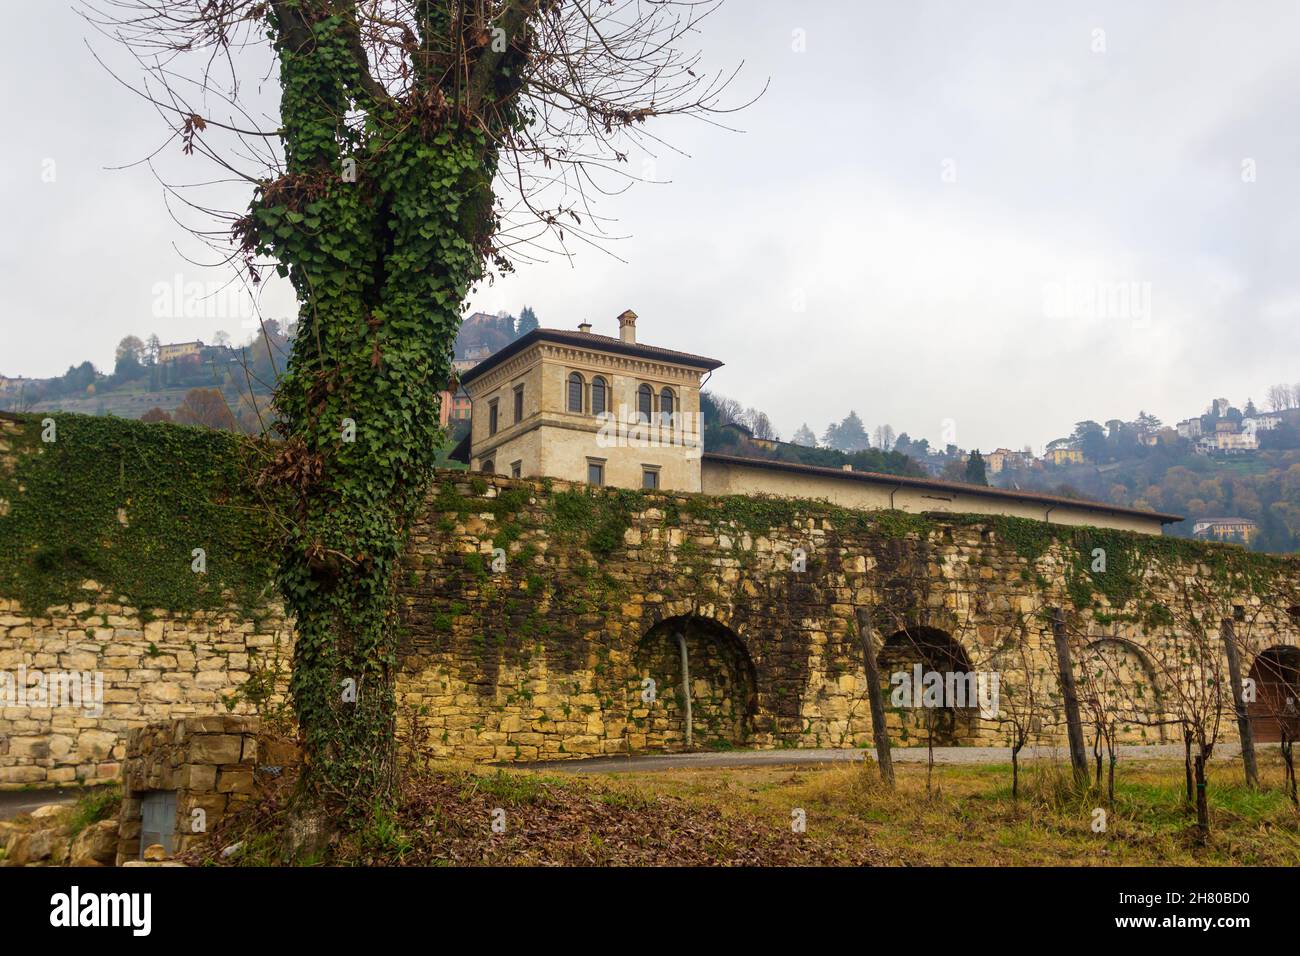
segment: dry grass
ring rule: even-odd
[[[924,765],[897,765],[898,787],[892,792],[879,785],[874,766],[728,768],[581,776],[442,764],[409,774],[395,811],[378,813],[366,830],[335,840],[320,857],[294,862],[354,865],[746,865],[769,866],[830,865],[1300,865],[1300,817],[1281,787],[1280,760],[1266,753],[1263,790],[1248,790],[1237,765],[1215,762],[1209,783],[1213,830],[1208,846],[1199,845],[1193,817],[1184,804],[1182,762],[1168,759],[1120,762],[1114,807],[1093,794],[1074,795],[1062,766],[1044,762],[1023,771],[1020,799],[1012,801],[1008,766],[950,765],[936,767],[928,790]],[[247,846],[231,863],[274,865],[286,861],[270,821],[283,817],[283,810],[263,805],[240,826],[232,820],[214,845],[194,855],[190,862],[215,862],[220,846],[242,838]],[[1092,829],[1098,807],[1107,811],[1104,833]],[[794,831],[800,810],[807,831]],[[494,818],[505,827],[494,833]]]
[[[708,769],[618,775],[604,784],[613,791],[673,796],[732,815],[765,821],[788,830],[791,810],[804,809],[809,840],[839,845],[860,843],[877,851],[885,863],[904,865],[1300,865],[1300,816],[1283,792],[1280,761],[1264,756],[1263,789],[1248,790],[1239,766],[1214,763],[1208,788],[1213,830],[1208,846],[1200,847],[1192,813],[1185,808],[1183,767],[1180,761],[1150,760],[1118,765],[1115,806],[1094,794],[1071,795],[1068,770],[1053,764],[1038,764],[1022,772],[1020,799],[1011,800],[1009,767],[981,765],[937,765],[928,793],[924,765],[896,764],[897,789],[892,793],[879,784],[874,767]],[[1095,809],[1106,810],[1105,832],[1094,832]]]

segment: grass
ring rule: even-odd
[[[739,768],[620,774],[605,786],[647,795],[674,796],[724,813],[771,821],[774,827],[795,809],[804,809],[808,836],[816,842],[869,845],[894,865],[1300,865],[1300,817],[1281,787],[1280,764],[1264,768],[1264,790],[1246,788],[1239,766],[1213,763],[1208,793],[1213,831],[1207,847],[1198,844],[1194,815],[1185,807],[1182,763],[1165,759],[1118,764],[1114,805],[1095,792],[1072,794],[1067,769],[1053,764],[1033,765],[1022,773],[1020,798],[1012,800],[1009,766],[936,765],[929,792],[923,764],[895,764],[897,789],[892,793],[879,784],[873,767],[835,765],[822,768]],[[1097,809],[1105,811],[1105,831],[1093,830]]]
[[[121,803],[121,785],[113,784],[104,786],[94,787],[81,796],[73,807],[67,823],[69,836],[74,838],[84,829],[94,823],[117,816]]]
[[[1198,838],[1194,814],[1185,806],[1182,763],[1168,758],[1120,761],[1113,805],[1095,792],[1074,793],[1067,766],[1045,761],[1023,768],[1019,798],[1011,798],[1010,767],[999,765],[937,765],[928,780],[924,764],[896,763],[897,789],[883,788],[873,764],[842,764],[820,767],[697,768],[580,776],[445,763],[407,772],[396,807],[376,815],[364,831],[337,839],[324,857],[297,863],[357,865],[746,865],[769,866],[830,865],[1166,866],[1300,865],[1300,815],[1284,793],[1277,753],[1261,753],[1263,790],[1248,789],[1235,762],[1214,761],[1208,792],[1213,832],[1204,846]],[[190,862],[223,865],[280,863],[265,832],[266,821],[284,816],[274,807],[262,809],[241,832],[222,834]],[[237,838],[265,848],[228,862],[217,859],[217,851]],[[1099,810],[1105,813],[1105,829],[1094,829]]]

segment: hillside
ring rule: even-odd
[[[1196,520],[1217,517],[1243,517],[1259,524],[1259,535],[1250,544],[1255,551],[1290,552],[1300,548],[1300,449],[1259,452],[1250,457],[1218,458],[1188,453],[1133,458],[1100,465],[1086,463],[1028,471],[1003,472],[993,483],[1003,487],[1058,493],[1184,515],[1187,520],[1169,527],[1167,533],[1190,538]]]

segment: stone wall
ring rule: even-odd
[[[148,725],[128,732],[123,773],[124,793],[119,819],[117,865],[141,855],[142,806],[147,793],[162,791],[176,792],[173,851],[180,854],[211,832],[224,816],[254,801],[260,785],[278,777],[298,763],[296,749],[265,729],[258,718],[229,715],[217,717],[193,718]]]
[[[407,636],[398,687],[405,714],[419,721],[440,753],[481,759],[529,760],[677,749],[684,739],[679,675],[670,644],[649,649],[646,642],[681,632],[687,635],[698,746],[845,747],[870,745],[871,728],[855,611],[872,608],[878,645],[931,633],[958,650],[968,669],[999,673],[1005,696],[1033,687],[1052,704],[1036,723],[1041,742],[1063,742],[1051,617],[1060,608],[1077,661],[1097,659],[1097,647],[1122,648],[1114,667],[1141,680],[1125,693],[1141,701],[1145,722],[1120,727],[1124,742],[1161,742],[1175,684],[1185,678],[1186,614],[1195,614],[1207,634],[1216,635],[1221,617],[1238,616],[1246,669],[1259,650],[1300,641],[1296,564],[1281,564],[1270,585],[1232,580],[1199,592],[1222,568],[1207,561],[1226,552],[1162,547],[1163,565],[1134,572],[1121,566],[1127,536],[1115,531],[1035,548],[1015,536],[1035,527],[1023,522],[852,512],[811,502],[626,492],[559,483],[444,474],[427,518],[415,529],[403,595]],[[968,710],[941,720],[944,744],[1004,744],[1007,726]],[[1097,540],[1112,549],[1113,575],[1138,576],[1137,597],[1086,571]],[[924,714],[891,706],[890,729],[901,744],[925,744]],[[1225,714],[1220,739],[1235,739],[1235,723]],[[946,654],[930,649],[930,663],[940,670]]]
[[[1223,546],[1192,546],[1143,578],[1144,602],[1080,574],[1089,544],[1034,543],[1030,523],[848,511],[813,502],[636,492],[442,471],[415,529],[401,580],[402,640],[397,690],[403,725],[416,721],[437,753],[480,760],[525,760],[682,749],[686,740],[677,635],[687,640],[696,747],[851,747],[871,744],[870,718],[855,611],[870,608],[882,656],[901,642],[925,666],[940,665],[954,647],[969,669],[998,672],[1007,696],[1032,683],[1048,698],[1057,694],[1050,613],[1062,609],[1082,678],[1087,660],[1108,659],[1127,695],[1140,696],[1152,722],[1122,730],[1124,742],[1163,740],[1159,717],[1169,714],[1169,667],[1185,644],[1184,622],[1153,613],[1159,607],[1185,611],[1194,584],[1214,581]],[[103,710],[27,705],[0,708],[0,787],[95,782],[120,776],[128,730],[157,720],[254,712],[250,697],[278,701],[291,655],[292,630],[276,608],[180,612],[138,608],[93,581],[84,581],[75,600],[34,613],[0,596],[0,675],[34,671],[97,672],[103,676]],[[1300,597],[1287,600],[1229,581],[1197,613],[1213,628],[1222,616],[1240,616],[1245,671],[1264,648],[1300,644]],[[900,744],[923,745],[930,729],[946,743],[1001,744],[1007,727],[969,712],[929,715],[891,706],[889,728]],[[1040,720],[1044,741],[1064,739],[1058,713]],[[1274,575],[1274,583],[1296,595],[1294,562]],[[1112,530],[1102,541],[1114,550],[1126,539]],[[1235,737],[1235,724],[1225,716],[1221,740]],[[904,653],[889,668],[906,670]]]
[[[235,609],[174,613],[162,608],[144,611],[124,603],[90,579],[82,584],[83,601],[47,608],[40,616],[24,613],[17,602],[0,598],[0,673],[37,685],[44,678],[89,674],[102,677],[102,701],[96,702],[93,680],[80,681],[86,693],[45,702],[29,698],[25,706],[0,706],[0,787],[104,782],[120,777],[128,730],[155,720],[226,713],[228,700],[239,713],[252,709],[245,697],[257,686],[278,683],[281,690],[291,651],[291,631],[276,606],[255,614]],[[235,693],[252,675],[258,678],[240,694]]]

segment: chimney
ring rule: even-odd
[[[620,331],[619,336],[621,341],[631,344],[636,344],[636,324],[637,314],[629,309],[618,316],[619,326]]]
[[[578,329],[580,332],[590,334],[592,326],[589,322],[584,322],[579,324]]]

